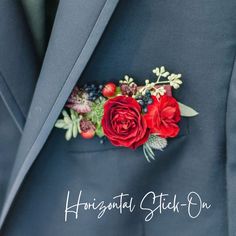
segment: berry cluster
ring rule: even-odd
[[[145,95],[138,95],[136,98],[138,102],[142,108],[142,112],[147,113],[148,109],[147,110],[147,106],[153,103],[153,100],[151,96],[151,92],[149,90],[145,92]]]
[[[84,90],[88,95],[88,100],[93,101],[94,101],[102,96],[102,93],[103,85],[101,85],[97,86],[93,84],[89,85],[85,84],[84,86]]]

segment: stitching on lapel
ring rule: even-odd
[[[25,117],[18,104],[7,83],[2,73],[0,71],[0,96],[2,99],[6,107],[14,121],[20,133],[23,133],[23,130],[25,122]]]

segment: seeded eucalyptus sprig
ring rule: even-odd
[[[120,84],[124,84],[131,85],[133,82],[134,84],[134,79],[130,77],[127,75],[125,75],[124,78],[124,80],[120,80],[119,82]]]
[[[181,79],[182,75],[181,74],[177,74],[173,73],[170,74],[170,72],[166,71],[164,66],[159,67],[161,68],[158,67],[153,70],[153,73],[158,77],[156,82],[156,85],[163,84],[168,84],[174,88],[174,89],[178,89],[182,83],[183,83]],[[162,76],[163,78],[167,78],[167,80],[161,81]]]
[[[182,83],[183,83],[181,79],[182,75],[181,74],[177,74],[171,73],[167,71],[166,70],[164,66],[159,67],[161,68],[158,67],[153,70],[153,73],[157,76],[157,80],[154,82],[150,82],[150,80],[145,80],[145,86],[142,87],[139,91],[143,96],[147,91],[151,91],[153,95],[157,96],[161,96],[165,94],[166,91],[165,90],[164,86],[159,86],[162,85],[169,85],[173,87],[174,89],[178,89]],[[162,78],[167,78],[167,80],[162,80]]]

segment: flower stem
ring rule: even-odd
[[[156,84],[164,84],[169,83],[167,84],[171,83],[167,80],[165,81],[161,81]]]

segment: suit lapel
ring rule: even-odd
[[[96,46],[119,0],[98,0],[94,1],[80,0],[65,0],[60,2],[54,24],[50,41],[36,88],[20,145],[18,151],[14,168],[10,182],[6,199],[1,216],[0,223],[1,227],[13,201],[26,175],[46,141],[53,127],[55,122],[61,111],[70,93],[84,69]]]

